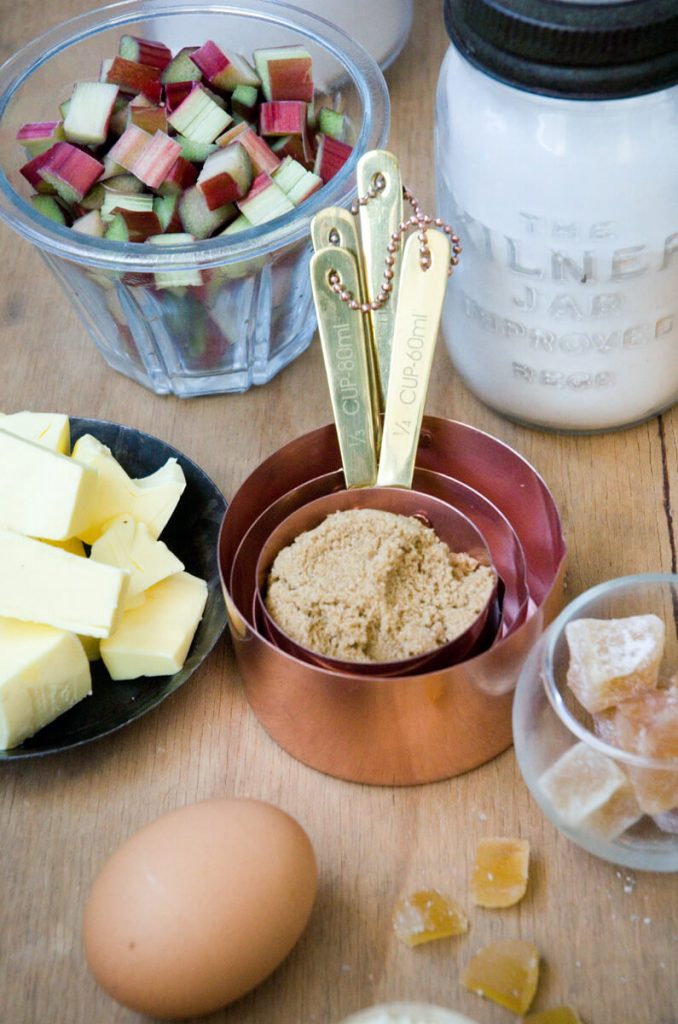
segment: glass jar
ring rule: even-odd
[[[436,116],[436,158],[439,213],[458,230],[463,246],[462,260],[448,291],[442,329],[456,369],[482,402],[523,423],[567,431],[599,431],[641,422],[678,400],[678,87],[678,8],[672,0],[562,3],[527,0],[445,0],[446,23],[452,42],[440,71]]]

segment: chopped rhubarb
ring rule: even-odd
[[[227,204],[215,210],[210,210],[203,194],[197,185],[185,191],[179,201],[179,213],[185,231],[191,233],[195,238],[202,239],[207,238],[224,225],[235,218],[237,214],[236,207],[232,204]]]
[[[193,141],[178,133],[175,138],[181,147],[181,156],[188,161],[201,164],[206,160],[208,156],[219,148],[216,143],[206,143]]]
[[[272,177],[276,184],[287,194],[307,173],[305,167],[291,157],[285,157],[281,165],[273,172]]]
[[[195,82],[191,81],[182,81],[178,82],[170,82],[165,85],[165,98],[166,112],[169,114],[178,107],[194,88]]]
[[[73,230],[94,237],[104,237],[105,231],[105,224],[98,209],[93,209],[84,215],[73,221],[71,226]]]
[[[134,161],[131,170],[134,175],[151,188],[158,188],[166,178],[169,172],[181,153],[181,146],[162,131],[157,131]]]
[[[160,233],[161,227],[157,214],[153,210],[147,211],[130,210],[125,208],[116,208],[114,217],[109,227],[106,231],[105,237],[116,241],[143,242],[149,237]]]
[[[265,102],[261,104],[259,114],[259,127],[261,135],[282,137],[292,134],[302,135],[306,130],[306,103],[299,101],[289,100]]]
[[[246,85],[258,88],[261,83],[255,70],[242,55],[235,53],[228,53],[224,51],[212,41],[208,40],[205,44],[191,54],[191,60],[200,70],[205,78],[211,85],[224,91],[232,91],[239,85]]]
[[[315,192],[322,187],[323,183],[322,179],[317,175],[311,171],[306,171],[304,175],[287,193],[288,198],[295,206],[299,205]]]
[[[90,155],[67,142],[59,142],[44,154],[46,161],[39,169],[38,174],[47,184],[52,185],[56,192],[68,203],[80,202],[104,170],[103,164]]]
[[[21,166],[20,172],[29,183],[34,190],[42,194],[53,194],[55,190],[53,187],[43,180],[39,172],[49,161],[50,155],[56,147],[57,143],[48,150],[40,154]]]
[[[139,96],[127,106],[128,124],[134,124],[150,134],[160,131],[166,133],[168,128],[167,113],[165,106],[156,106],[147,101],[145,97]]]
[[[266,100],[300,100],[306,103],[313,101],[314,90],[312,74],[312,57],[301,45],[256,50],[253,55],[256,69],[261,79],[263,92]]]
[[[232,120],[231,116],[227,112],[217,105],[202,86],[196,86],[192,91],[172,113],[168,119],[173,128],[191,141],[201,143],[212,143],[216,137],[222,133]]]
[[[198,172],[194,165],[182,156],[179,156],[167,174],[164,180],[157,189],[158,193],[163,196],[177,195],[184,191],[197,181]]]
[[[241,214],[219,234],[222,236],[236,234],[253,227],[253,225],[244,214]]]
[[[304,137],[297,135],[292,135],[275,139],[271,145],[271,149],[280,159],[289,156],[301,163],[308,170],[312,170],[315,162],[315,153],[311,154],[304,144]]]
[[[285,194],[267,173],[263,172],[258,175],[246,197],[236,203],[239,209],[253,225],[257,226],[293,210],[294,206]]]
[[[243,146],[250,158],[255,174],[263,172],[270,174],[278,168],[282,162],[280,158],[263,139],[258,136],[255,129],[251,127],[237,137],[238,143]]]
[[[63,129],[63,121],[55,121],[28,123],[23,125],[19,130],[16,137],[24,148],[28,156],[35,157],[47,151],[58,141],[65,141],[65,135]]]
[[[259,93],[257,88],[253,86],[244,84],[240,84],[234,89],[231,99],[231,108],[233,115],[241,118],[246,121],[251,121],[255,119],[259,98]]]
[[[202,284],[201,270],[195,269],[155,272],[154,277],[156,287],[160,289],[169,288],[197,287]],[[176,233],[174,234],[159,234],[146,239],[147,243],[165,247],[179,246],[189,244],[197,240],[191,233]]]
[[[162,71],[168,66],[172,59],[172,54],[169,48],[162,43],[128,35],[123,35],[120,40],[119,47],[119,55],[127,60],[151,67]]]
[[[109,160],[131,172],[135,163],[151,140],[153,136],[131,123],[107,154]]]
[[[323,106],[318,113],[318,127],[320,133],[335,139],[342,141],[346,134],[346,119],[344,114]]]
[[[153,210],[153,196],[149,194],[126,194],[106,189],[106,193],[103,204],[100,211],[104,221],[109,221],[113,219],[115,212],[123,209],[138,212],[149,212]]]
[[[224,148],[237,140],[240,136],[252,127],[245,122],[241,121],[233,125],[215,140],[217,146]]]
[[[345,143],[326,135],[320,135],[316,157],[314,171],[325,182],[329,181],[341,168],[351,155],[352,147]]]
[[[43,195],[37,195],[31,196],[30,200],[33,207],[40,213],[57,224],[64,225],[67,223],[64,211],[57,201],[53,196]]]
[[[246,152],[241,145],[233,144],[223,149],[219,149],[207,159],[197,179],[198,186],[204,197],[211,211],[242,198],[247,194],[253,179],[252,164]]]
[[[156,214],[160,223],[161,230],[166,233],[182,232],[183,228],[180,219],[178,206],[179,198],[178,194],[163,196],[156,196],[153,201],[153,210]]]
[[[119,86],[121,91],[134,94],[143,93],[153,104],[159,104],[162,96],[162,88],[159,69],[117,56],[106,72],[106,82],[113,83]]]
[[[75,85],[63,126],[64,133],[68,141],[89,145],[97,145],[106,141],[111,116],[119,88],[115,85],[99,82],[80,82]]]
[[[196,82],[200,82],[202,78],[202,74],[200,70],[191,59],[191,55],[199,48],[192,46],[182,48],[162,72],[161,76],[161,80],[164,85],[171,83]]]

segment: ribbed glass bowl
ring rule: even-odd
[[[525,663],[517,685],[513,711],[514,744],[519,767],[531,793],[547,817],[575,843],[597,856],[621,866],[654,871],[678,871],[678,755],[678,733],[674,734],[671,756],[650,757],[609,744],[567,685],[569,650],[565,631],[568,624],[582,618],[615,619],[652,613],[664,620],[666,631],[664,655],[660,670],[660,685],[678,687],[678,574],[645,574],[615,579],[596,586],[571,602],[541,637]],[[600,833],[601,812],[607,821],[612,804],[599,802],[600,764],[604,764],[610,799],[616,802],[613,815],[616,819],[621,802],[626,803],[623,784],[615,790],[624,775],[634,790],[661,794],[661,800],[676,794],[676,805],[643,816],[614,836]],[[594,757],[594,764],[579,794],[575,802],[563,800],[562,784],[557,793],[546,774],[577,743]],[[585,804],[588,813],[580,814]]]
[[[389,125],[389,100],[386,84],[375,60],[344,32],[323,19],[279,0],[200,3],[184,0],[126,0],[68,20],[25,46],[0,68],[0,216],[23,237],[35,245],[58,278],[104,358],[114,368],[158,394],[172,393],[183,397],[245,390],[254,384],[265,384],[309,346],[315,327],[308,271],[311,217],[321,208],[350,203],[355,196],[355,166],[362,153],[385,144]],[[102,59],[116,55],[121,34],[200,45],[209,38],[249,57],[255,48],[302,43],[313,57],[314,81],[326,105],[334,105],[347,114],[354,131],[352,155],[336,176],[297,209],[257,229],[168,249],[146,243],[120,243],[76,233],[41,216],[27,200],[31,190],[18,171],[27,158],[14,137],[22,123],[58,118],[58,104],[69,97],[75,80],[97,80]],[[158,273],[199,271],[200,284],[174,286]]]

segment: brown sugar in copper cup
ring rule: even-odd
[[[255,600],[259,601],[266,624],[266,633],[273,642],[300,659],[335,671],[363,675],[391,676],[409,674],[416,670],[455,664],[469,655],[485,632],[489,619],[499,620],[493,613],[497,603],[498,579],[487,544],[478,528],[461,512],[445,502],[415,491],[384,487],[380,488],[363,488],[326,495],[296,509],[272,531],[260,552],[256,567],[257,585]],[[264,599],[266,584],[273,563],[278,554],[302,534],[317,527],[332,513],[357,509],[375,509],[417,518],[430,527],[452,552],[469,554],[480,564],[492,568],[494,583],[481,610],[467,628],[444,644],[408,658],[379,662],[353,661],[333,657],[311,650],[290,636],[269,612]]]
[[[511,705],[518,674],[530,647],[561,607],[566,550],[558,511],[549,489],[533,467],[510,447],[471,426],[440,418],[424,417],[416,466],[466,483],[492,502],[510,522],[525,552],[531,612],[526,621],[482,653],[449,668],[399,677],[360,677],[307,664],[276,647],[251,624],[252,605],[243,613],[230,594],[231,569],[236,552],[250,526],[274,503],[299,486],[340,470],[341,462],[334,425],[322,427],[292,441],[264,461],[239,488],[224,517],[219,542],[219,565],[234,648],[249,702],[265,729],[288,753],[309,766],[341,779],[381,785],[419,784],[451,777],[490,760],[511,744]]]

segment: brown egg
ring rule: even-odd
[[[221,799],[201,802],[167,813],[135,834],[110,858],[95,881],[85,909],[83,926],[85,957],[96,980],[109,995],[127,1007],[165,1020],[207,1014],[239,998],[266,978],[290,952],[306,925],[316,895],[317,867],[311,841],[298,823],[279,808],[254,800]]]

